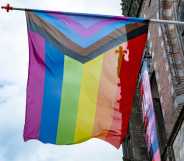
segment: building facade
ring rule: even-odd
[[[160,152],[163,160],[174,161],[183,161],[184,155],[184,124],[182,120],[181,114],[184,103],[184,26],[171,24],[150,23],[148,36],[148,40],[145,51],[145,55],[149,61],[149,71],[152,95],[156,120],[157,130],[159,141]],[[122,0],[122,14],[126,16],[141,17],[147,18],[175,20],[184,21],[184,0]],[[151,160],[149,152],[146,148],[145,137],[145,130],[143,124],[141,107],[139,90],[138,89],[135,101],[131,119],[129,126],[129,134],[123,146],[124,156],[124,160],[138,161]]]

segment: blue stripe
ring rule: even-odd
[[[51,143],[55,144],[56,142],[57,129],[58,125],[58,120],[60,108],[60,104],[62,87],[64,62],[64,56],[61,52],[61,51],[56,48],[51,42],[47,40],[46,42],[45,51],[45,59],[46,72],[44,86],[44,94],[42,112],[41,118],[40,133],[39,139],[43,142],[47,143]]]
[[[83,37],[78,33],[76,32],[63,22],[53,16],[50,15],[45,13],[37,12],[34,14],[36,15],[45,21],[53,26],[59,31],[61,32],[72,41],[79,45],[80,46],[84,48],[86,48],[93,44],[99,40],[106,36],[115,30],[124,26],[127,24],[133,23],[128,21],[119,20],[119,22],[115,22],[110,25],[105,26],[105,27],[96,33],[95,32],[92,36],[85,38],[87,37]]]
[[[151,148],[150,151],[152,158],[154,155],[157,151],[159,147],[158,142],[155,142],[151,144]]]
[[[156,153],[159,148],[159,144],[157,134],[156,127],[154,126],[152,130],[151,136],[152,134],[151,138],[153,135],[153,139],[151,143],[150,151],[152,154],[153,155]]]

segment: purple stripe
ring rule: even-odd
[[[42,105],[44,89],[45,70],[44,59],[44,39],[38,34],[37,33],[28,31],[29,43],[29,66],[28,77],[27,90],[26,111],[26,116],[24,130],[24,140],[26,141],[30,139],[38,139],[39,137],[40,121],[42,109]]]
[[[86,28],[79,23],[73,20],[67,16],[63,15],[50,13],[49,15],[50,15],[66,23],[67,25],[68,26],[81,35],[85,37],[91,36],[92,35],[97,32],[104,27],[113,23],[116,22],[121,21],[117,19],[103,19],[99,22],[95,24],[88,28]]]

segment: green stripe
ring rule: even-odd
[[[58,126],[57,139],[57,144],[70,144],[74,142],[74,135],[75,131],[78,107],[78,102],[80,91],[80,84],[82,76],[82,64],[79,62],[73,59],[66,56],[65,55],[64,70],[64,76],[62,93],[62,97],[60,111]]]

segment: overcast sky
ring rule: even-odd
[[[27,76],[28,58],[28,47],[26,29],[26,24],[24,12],[19,12],[15,11],[8,13],[0,10],[0,161],[73,161],[122,161],[122,149],[116,150],[112,145],[96,139],[91,140],[81,144],[68,146],[63,146],[44,144],[37,141],[31,141],[24,143],[22,137],[25,113],[25,96]],[[47,0],[41,0],[37,1],[29,0],[0,0],[0,5],[2,6],[8,2],[16,7],[35,8],[51,10],[92,13],[120,15],[121,11],[120,0]]]

